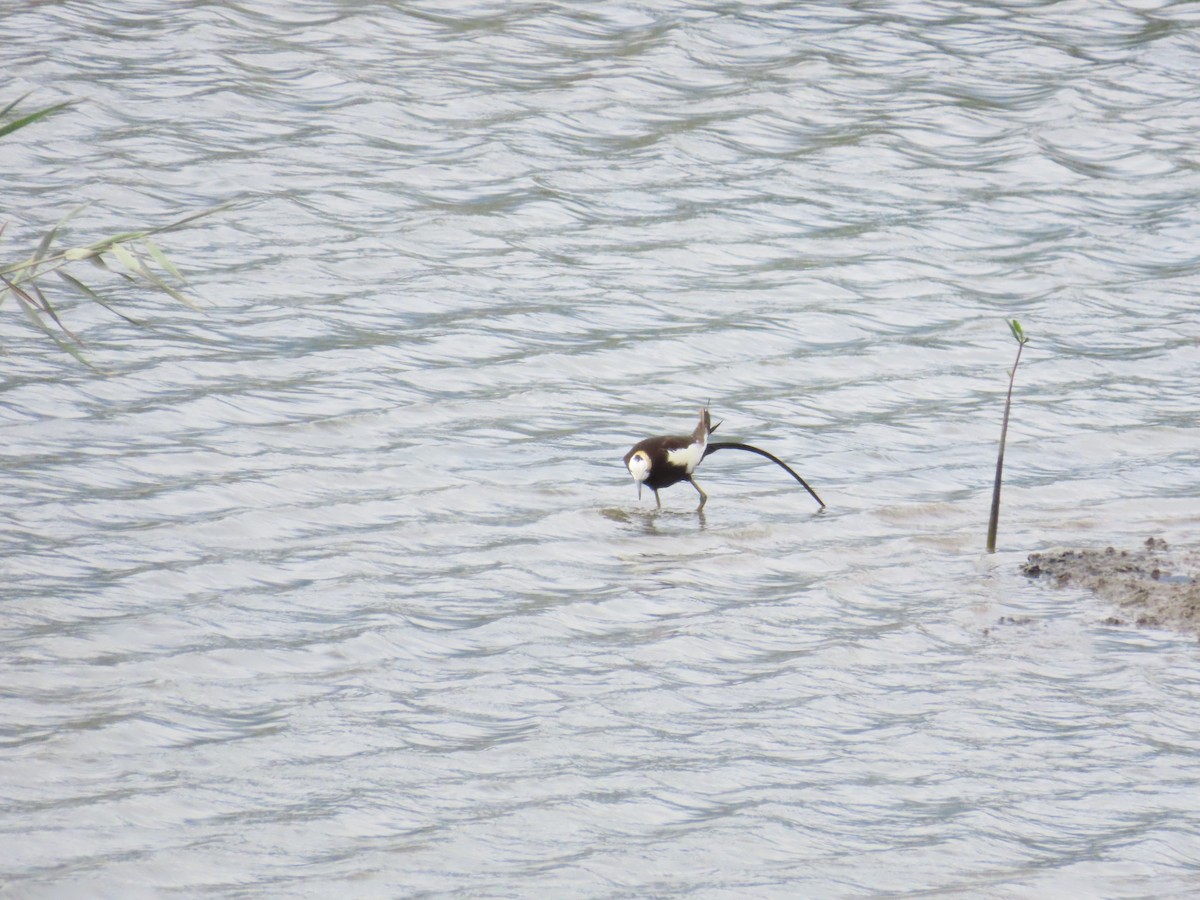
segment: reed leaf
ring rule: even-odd
[[[73,101],[65,101],[34,112],[0,126],[0,137],[3,137],[19,129],[27,126],[64,108],[72,105]],[[0,115],[5,114],[12,110],[20,100],[18,100],[8,106]]]
[[[81,281],[62,269],[56,269],[55,274],[68,285],[86,297],[92,300],[119,317],[132,324],[140,327],[142,323],[121,312],[107,302],[88,286]]]
[[[71,344],[60,339],[60,333],[76,344],[82,343],[64,324],[37,282],[40,276],[53,271],[70,288],[133,324],[141,324],[108,304],[90,287],[62,268],[86,260],[129,281],[142,280],[191,308],[201,311],[200,307],[150,266],[155,266],[168,277],[184,283],[183,275],[151,236],[179,229],[207,216],[229,209],[234,204],[227,203],[188,214],[158,227],[117,233],[84,246],[69,247],[56,252],[51,249],[65,225],[85,208],[86,204],[76,207],[42,236],[32,256],[21,261],[0,266],[0,305],[11,292],[21,308],[38,327],[79,361],[95,369]],[[66,101],[38,109],[0,125],[1,138],[72,105],[74,101]],[[12,114],[29,95],[25,94],[0,108],[0,121]],[[105,258],[108,254],[120,264],[120,269],[110,268]],[[0,223],[0,237],[4,232],[7,223]]]
[[[161,249],[152,241],[147,237],[142,240],[142,244],[148,252],[162,268],[181,282],[185,280],[183,276]]]
[[[70,345],[61,341],[57,335],[42,319],[35,300],[24,290],[7,279],[0,275],[0,280],[4,280],[17,299],[19,306],[23,309],[34,324],[58,343],[61,348],[70,349]],[[76,343],[81,343],[77,337],[59,321],[53,310],[48,308],[51,315],[60,329]],[[89,365],[83,357],[72,348],[71,354],[81,361]]]

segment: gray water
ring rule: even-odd
[[[142,326],[54,292],[93,370],[56,347],[6,301],[0,367],[0,739],[0,892],[12,897],[281,896],[833,897],[871,895],[1182,897],[1200,886],[1200,655],[1195,636],[1103,624],[1114,610],[1097,597],[1024,579],[1018,563],[1049,545],[1136,546],[1151,535],[1193,547],[1199,535],[1200,5],[1147,2],[877,3],[153,3],[114,3],[8,4],[0,15],[1,104],[33,90],[24,109],[71,98],[74,108],[0,141],[4,260],[21,259],[66,211],[90,203],[62,237],[70,246],[233,200],[236,206],[159,240],[188,276],[200,311],[86,267],[76,270]],[[640,501],[620,458],[642,436],[689,431],[707,401],[726,439],[753,442],[789,461],[829,503],[824,513],[783,472],[748,454],[718,453],[698,473],[710,499],[702,517],[687,484]],[[1018,368],[998,554],[982,552],[1000,416],[1016,346],[1004,321],[1014,316],[1032,337]]]

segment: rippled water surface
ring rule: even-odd
[[[1185,896],[1200,879],[1200,655],[1195,636],[1109,625],[1103,600],[1024,579],[1018,565],[1029,552],[1060,544],[1135,546],[1151,535],[1194,546],[1199,533],[1200,7],[1187,3],[336,3],[115,3],[8,4],[0,14],[1,106],[30,91],[23,109],[73,99],[72,108],[0,140],[3,260],[22,259],[64,213],[89,202],[61,237],[76,245],[232,200],[234,207],[160,239],[189,277],[200,311],[88,268],[76,270],[142,327],[48,287],[93,369],[59,349],[5,300],[0,374],[0,739],[0,877],[12,896],[843,896],[884,893],[989,896]],[[732,452],[704,461],[705,514],[687,484],[640,501],[620,458],[642,436],[690,431],[707,401],[726,439],[753,442],[791,462],[830,504],[825,512],[769,463]],[[1004,320],[1019,317],[1032,338],[1018,371],[998,554],[982,553],[1003,394],[1015,349]]]

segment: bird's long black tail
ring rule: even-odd
[[[782,461],[769,452],[747,444],[735,442],[709,442],[704,453],[704,458],[718,450],[731,449],[747,451],[767,458],[781,467],[803,486],[823,509],[826,505],[804,479]]]

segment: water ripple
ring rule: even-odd
[[[71,207],[91,201],[63,238],[75,244],[234,198],[240,205],[160,241],[190,276],[202,312],[88,272],[140,329],[89,303],[53,297],[100,372],[82,369],[29,323],[10,315],[0,390],[4,683],[0,695],[6,881],[30,897],[95,891],[288,894],[338,891],[571,895],[1186,894],[1197,854],[1194,640],[1111,625],[1102,600],[1025,581],[1016,563],[1045,544],[1195,540],[1196,229],[1197,21],[1187,5],[821,6],[455,4],[366,7],[318,1],[179,9],[126,0],[108,7],[30,5],[0,17],[0,47],[29,103],[75,98],[76,107],[6,140],[7,248],[29,247]],[[711,456],[698,476],[711,498],[701,516],[686,484],[639,502],[620,455],[646,434],[689,431],[703,402],[722,420],[720,435],[766,447],[797,467],[831,505],[823,512],[774,466],[738,453]],[[1032,336],[1018,373],[998,555],[979,554],[1011,346],[1004,320],[1018,315]]]

